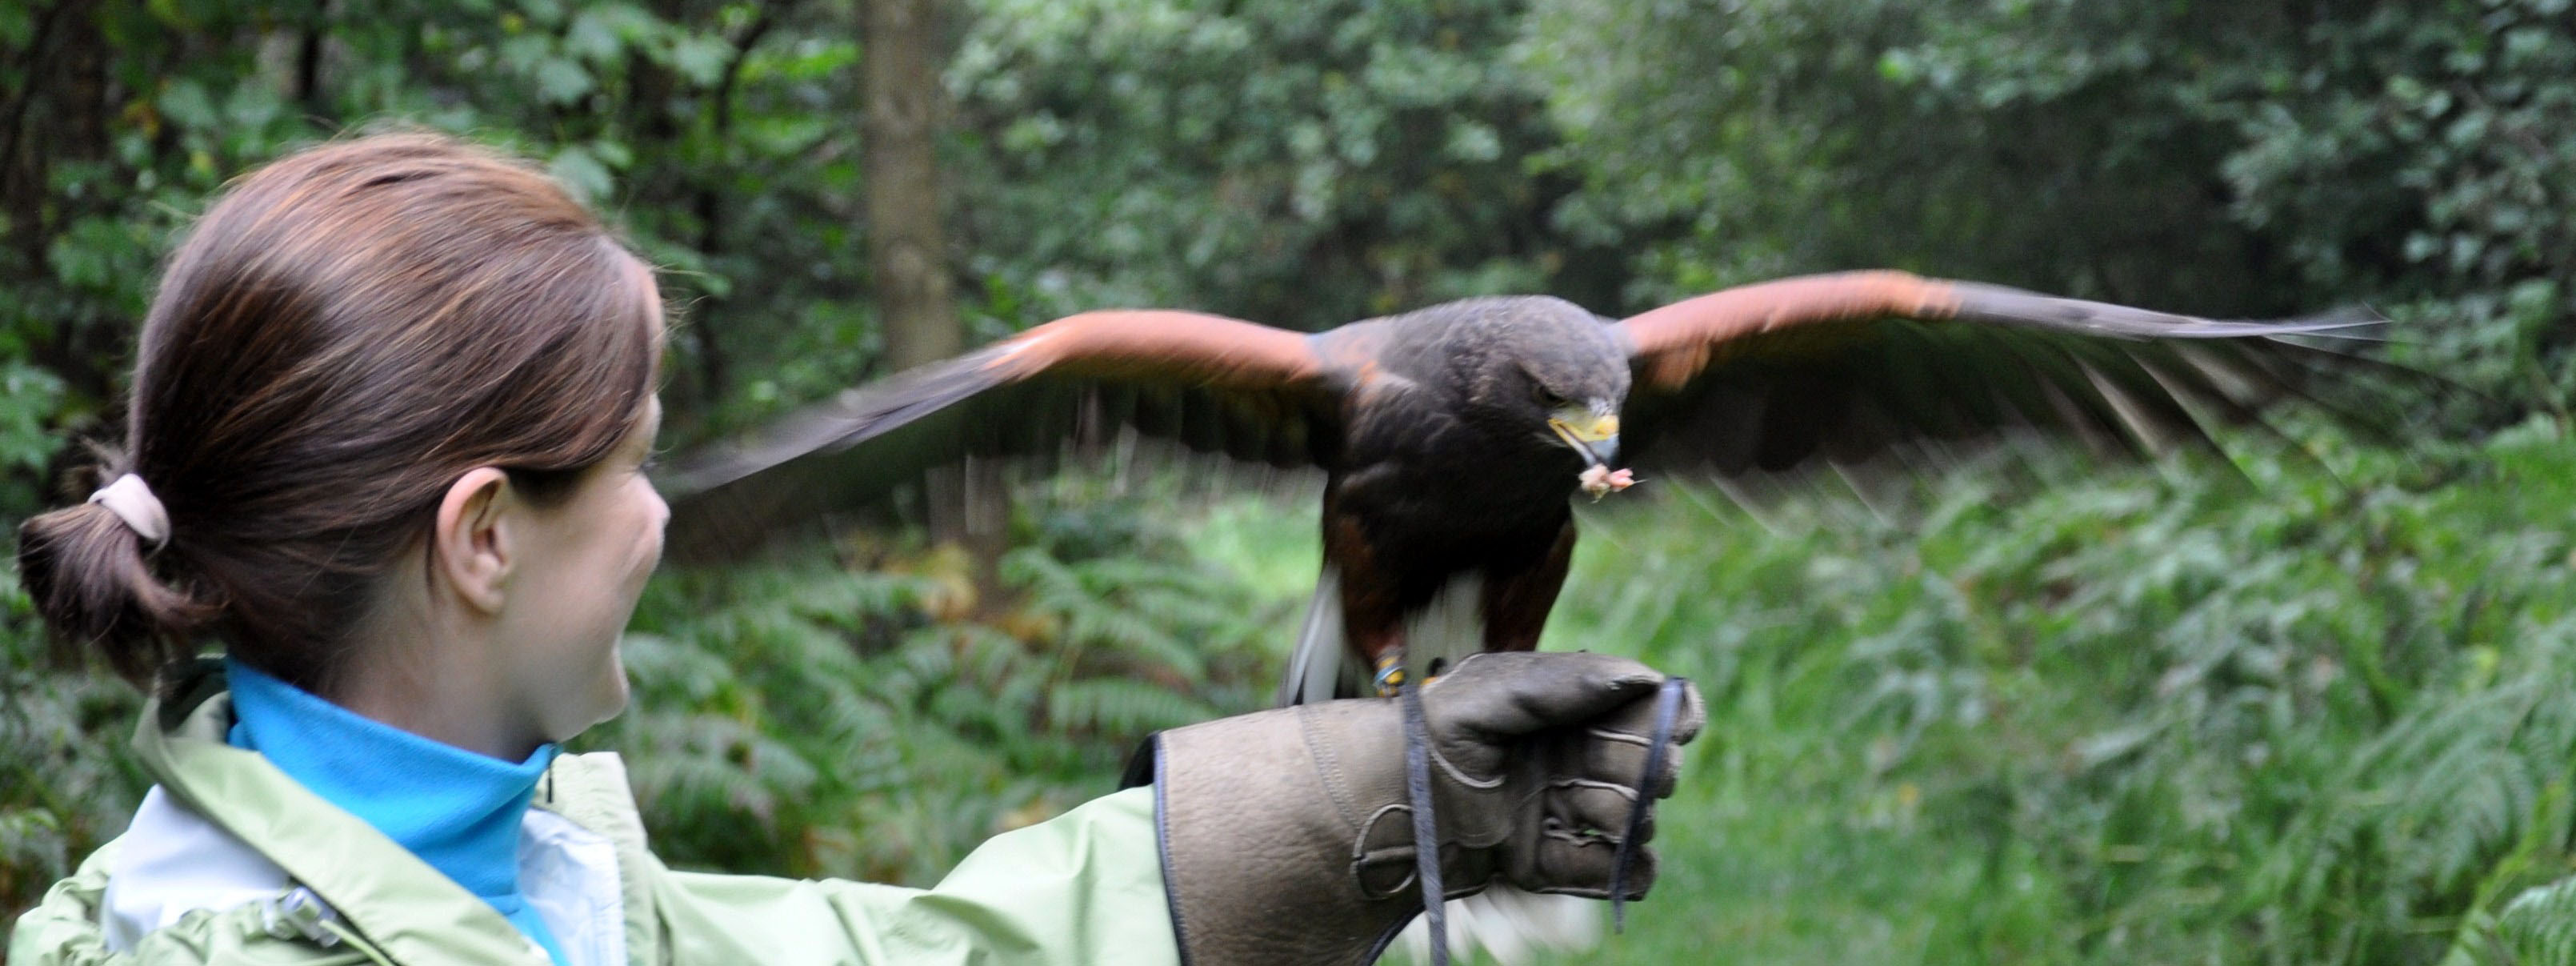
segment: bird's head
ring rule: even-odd
[[[1470,403],[1491,419],[1548,447],[1568,449],[1587,466],[1611,467],[1618,459],[1619,417],[1632,379],[1625,352],[1610,325],[1588,311],[1563,300],[1543,296],[1488,300],[1471,325],[1457,362],[1469,368]]]
[[[1624,367],[1617,371],[1619,385],[1615,394],[1599,391],[1596,385],[1604,379],[1553,379],[1535,372],[1530,373],[1531,397],[1545,429],[1545,437],[1574,451],[1589,466],[1612,466],[1618,458],[1619,432],[1619,405],[1625,394],[1627,373]]]

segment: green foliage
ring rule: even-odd
[[[1533,172],[1526,159],[1557,144],[1531,78],[1495,56],[1520,30],[1518,0],[1201,4],[1161,0],[981,0],[949,75],[966,141],[961,213],[979,273],[1042,306],[1073,309],[1109,304],[1175,304],[1243,314],[1277,324],[1320,327],[1469,294],[1602,287],[1599,280],[1562,271],[1581,256],[1546,227],[1540,216],[1571,184]]]
[[[49,406],[11,394],[50,426],[87,427],[113,397],[162,252],[224,179],[305,143],[388,126],[450,130],[531,157],[621,223],[644,253],[666,269],[666,295],[690,308],[673,363],[676,427],[755,416],[855,377],[873,358],[856,247],[855,36],[844,14],[807,5],[671,0],[660,2],[404,4],[367,0],[259,5],[178,0],[148,4],[45,3],[24,30],[0,32],[0,290],[0,359],[32,359],[67,382]],[[0,473],[28,479],[13,450],[0,453]]]
[[[1683,487],[1646,512],[1592,513],[1552,645],[1626,651],[1701,682],[1713,708],[1709,736],[1659,823],[1669,878],[1618,947],[1620,961],[1667,961],[1714,941],[1750,962],[2438,962],[2462,925],[2494,917],[2518,891],[2574,869],[2569,789],[2576,780],[2576,574],[2565,508],[2576,503],[2576,452],[2556,424],[2535,421],[2482,445],[2407,456],[2329,448],[2334,477],[2278,454],[2241,453],[2252,490],[2207,472],[2121,473],[2010,500],[1971,480],[1875,512],[1830,498],[1748,510]]]
[[[33,904],[54,881],[67,875],[97,844],[122,831],[148,783],[122,751],[142,702],[132,689],[110,676],[63,673],[49,665],[27,596],[18,585],[14,565],[0,562],[0,907],[13,912]]]
[[[2491,927],[2465,936],[2454,960],[2518,966],[2576,961],[2576,880],[2565,880],[2527,891],[2509,903]]]
[[[31,481],[38,478],[64,444],[51,422],[62,404],[63,381],[51,372],[16,358],[0,359],[0,507],[30,507],[38,503]]]
[[[927,884],[991,834],[1043,819],[1106,791],[1126,755],[1151,731],[1257,708],[1268,696],[1280,628],[1294,625],[1287,604],[1250,596],[1228,571],[1182,549],[1132,501],[1122,505],[1131,540],[1108,546],[1025,545],[1005,558],[1001,576],[1015,596],[1008,612],[980,622],[932,617],[957,582],[930,569],[910,574],[855,569],[829,559],[801,558],[721,573],[680,573],[659,582],[643,604],[624,649],[635,690],[631,712],[582,741],[625,754],[658,852],[676,864]]]
[[[2576,197],[2576,41],[2563,0],[2318,5],[2307,3],[2093,3],[2080,0],[1937,0],[1927,3],[1718,0],[1646,4],[1538,0],[1520,59],[1546,81],[1552,109],[1569,140],[1557,159],[1587,182],[1559,213],[1576,230],[1630,241],[1641,300],[1790,272],[1886,264],[2202,312],[2276,314],[2367,302],[2402,317],[2407,356],[2523,409],[2561,409],[2571,390],[2568,317],[2576,302]]]
[[[2225,145],[2213,128],[2170,103],[2178,80],[2196,68],[2160,29],[2231,32],[2247,6],[2042,3],[1727,0],[1642,4],[1539,0],[1520,58],[1548,82],[1552,107],[1571,142],[1557,160],[1587,182],[1559,215],[1578,232],[1625,239],[1640,276],[1631,298],[1638,303],[1773,275],[1883,264],[2126,301],[2225,311],[2298,307],[2262,292],[2264,265],[2243,235],[2224,230],[2225,194],[2212,182]]]

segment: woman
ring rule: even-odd
[[[988,843],[936,889],[671,872],[652,857],[615,755],[558,755],[556,744],[621,711],[628,694],[616,642],[658,557],[665,508],[643,473],[660,414],[653,392],[664,327],[651,271],[555,184],[525,166],[440,137],[401,134],[318,146],[245,176],[201,218],[171,258],[140,340],[126,444],[91,501],[30,519],[21,530],[20,574],[56,640],[98,656],[151,695],[134,750],[156,781],[127,831],[16,923],[9,962],[193,961],[674,963],[687,962],[1361,962],[1421,906],[1402,761],[1408,732],[1426,744],[1447,895],[1505,880],[1535,891],[1641,896],[1653,873],[1649,853],[1624,878],[1611,867],[1639,791],[1667,794],[1671,768],[1645,779],[1657,673],[1597,655],[1509,655],[1469,662],[1423,690],[1417,726],[1390,701],[1337,702],[1180,728],[1159,738],[1154,781]],[[1673,733],[1686,742],[1700,721],[1694,696]],[[224,657],[190,660],[207,639]]]

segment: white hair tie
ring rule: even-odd
[[[128,472],[92,494],[88,502],[100,504],[112,512],[137,534],[156,547],[167,540],[170,528],[166,510],[141,477]]]

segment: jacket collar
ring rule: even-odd
[[[161,692],[147,706],[132,743],[139,760],[166,793],[263,854],[331,906],[359,933],[396,961],[461,961],[499,963],[547,963],[545,955],[492,907],[360,819],[318,797],[256,753],[227,745],[224,737],[234,720],[220,661],[205,660],[174,669]]]
[[[235,722],[226,739],[229,745],[253,750],[319,797],[362,819],[475,894],[505,910],[525,903],[519,882],[518,854],[524,816],[556,746],[548,743],[517,763],[445,744],[360,715],[233,659],[224,665]]]

